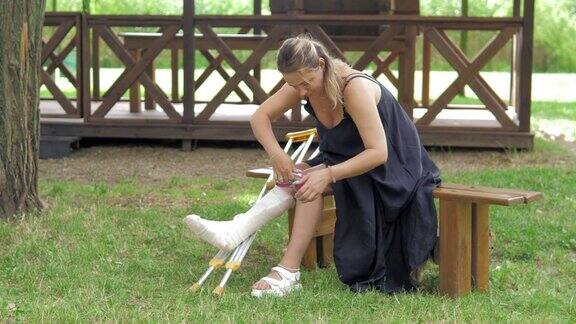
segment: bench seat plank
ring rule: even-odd
[[[445,184],[443,183],[440,188],[446,188],[460,190],[466,190],[480,192],[499,193],[513,195],[519,195],[525,197],[525,204],[542,198],[542,193],[538,192],[529,191],[513,189],[496,188],[488,187],[473,185],[469,185],[455,184],[449,183]]]
[[[492,204],[506,206],[532,202],[542,198],[542,194],[538,192],[525,191],[521,190],[511,189],[493,188],[481,186],[443,183],[440,187],[436,188],[433,192],[435,198],[450,200],[458,200],[475,203]],[[272,168],[260,168],[247,171],[246,176],[254,178],[268,178],[272,172]]]
[[[433,191],[434,197],[438,198],[442,200],[461,201],[476,203],[492,204],[506,206],[525,203],[525,199],[523,195],[516,195],[500,193],[494,193],[462,189],[453,189],[442,187],[438,187]]]

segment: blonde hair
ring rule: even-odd
[[[299,72],[305,69],[311,69],[318,68],[319,64],[319,59],[323,58],[325,62],[325,68],[323,72],[323,81],[324,91],[327,97],[333,104],[332,110],[339,104],[343,104],[342,90],[343,86],[343,81],[340,77],[337,70],[348,64],[330,55],[324,45],[307,35],[300,35],[285,40],[282,44],[278,52],[277,59],[278,70],[282,73],[289,73],[297,71]]]

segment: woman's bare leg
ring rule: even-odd
[[[296,201],[294,221],[290,238],[286,251],[280,262],[283,267],[298,269],[302,259],[316,229],[319,219],[321,218],[323,205],[323,196],[313,201],[305,203]],[[253,289],[266,289],[270,287],[267,282],[260,280],[253,285]],[[280,279],[276,272],[272,271],[268,276],[273,278]]]

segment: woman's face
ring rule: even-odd
[[[323,76],[324,66],[322,58],[320,64],[315,68],[306,68],[292,72],[286,73],[283,74],[283,77],[287,84],[297,90],[301,98],[308,97],[313,94],[320,94],[324,91],[323,82]]]

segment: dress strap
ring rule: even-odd
[[[345,88],[349,83],[349,82],[355,78],[360,77],[370,80],[378,84],[378,82],[372,77],[364,73],[360,72],[355,72],[357,73],[352,73],[347,76],[346,75],[345,82],[343,88]]]

